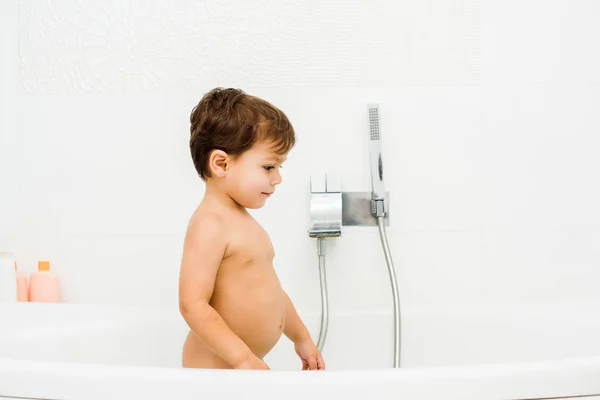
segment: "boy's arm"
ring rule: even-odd
[[[209,304],[212,295],[217,272],[224,255],[227,245],[221,225],[216,216],[206,215],[200,223],[192,221],[185,238],[179,283],[179,300],[180,312],[192,331],[201,342],[225,361],[236,368],[252,367],[261,368],[256,364],[259,360],[245,343],[230,329],[222,318]]]
[[[291,341],[295,343],[302,342],[308,340],[312,342],[312,339],[308,330],[300,318],[288,295],[284,290],[284,294],[286,299],[286,317],[284,329],[284,333]]]
[[[284,292],[286,299],[286,318],[284,330],[284,334],[294,343],[296,352],[302,361],[302,370],[325,370],[325,363],[320,352],[314,343],[306,327],[298,315],[288,295]]]

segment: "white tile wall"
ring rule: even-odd
[[[597,300],[600,277],[600,136],[600,53],[596,49],[600,6],[595,1],[415,2],[287,2],[276,8],[261,2],[72,2],[58,3],[10,0],[0,3],[0,247],[14,247],[22,270],[32,272],[38,259],[49,259],[62,280],[68,302],[176,305],[179,260],[187,219],[204,192],[202,182],[195,175],[187,146],[190,111],[205,91],[217,85],[237,86],[274,103],[287,113],[298,132],[298,142],[283,170],[284,184],[264,209],[253,212],[269,232],[276,248],[276,267],[283,284],[301,312],[318,312],[320,305],[315,241],[306,236],[310,171],[339,171],[345,191],[369,190],[366,103],[380,102],[387,188],[391,194],[389,238],[398,275],[402,307],[406,310],[479,304]],[[328,247],[327,265],[332,312],[391,309],[391,292],[376,228],[349,228]]]

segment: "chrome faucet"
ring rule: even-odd
[[[310,215],[311,219],[308,231],[310,237],[318,238],[331,237],[337,237],[341,235],[342,219],[342,200],[341,181],[339,177],[333,174],[311,174]]]

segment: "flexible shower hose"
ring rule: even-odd
[[[319,268],[321,292],[321,323],[319,336],[317,346],[322,353],[326,338],[329,320],[328,311],[328,301],[327,286],[325,266],[326,243],[325,238],[319,237],[317,240],[317,246],[319,261]]]
[[[400,364],[400,316],[399,312],[400,308],[399,296],[398,292],[396,276],[394,267],[388,242],[384,224],[384,217],[376,217],[377,221],[382,245],[385,256],[391,282],[394,305],[394,368],[399,368]]]
[[[394,303],[394,368],[399,368],[400,364],[400,339],[401,327],[399,310],[400,306],[396,275],[386,234],[384,222],[384,217],[377,217],[378,226],[382,245],[389,273]],[[324,236],[317,239],[317,246],[319,261],[319,270],[321,293],[321,322],[319,335],[317,345],[317,347],[322,353],[325,343],[329,321],[328,310],[329,312],[325,262],[326,248],[326,244]]]

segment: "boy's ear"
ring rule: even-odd
[[[230,161],[230,157],[224,151],[220,150],[214,150],[210,153],[209,160],[209,169],[214,177],[222,177],[226,176],[228,169],[228,165]]]

